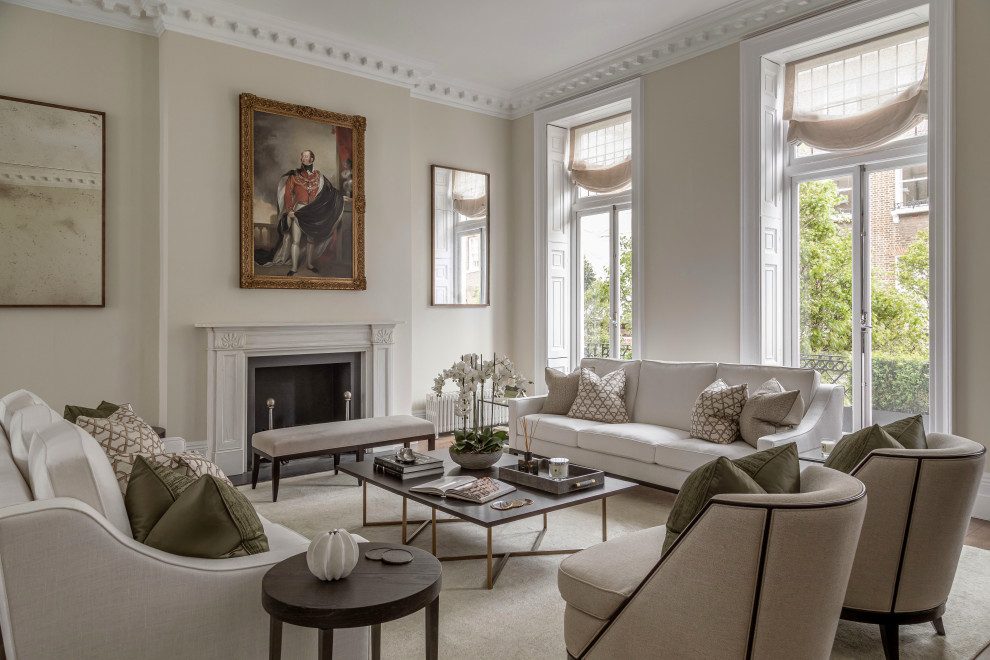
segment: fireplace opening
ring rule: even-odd
[[[246,453],[245,472],[250,470],[253,453],[250,448],[250,438],[254,433],[270,429],[268,399],[274,399],[271,418],[271,428],[282,428],[338,421],[348,418],[346,392],[351,392],[349,419],[362,418],[361,384],[361,353],[347,353],[308,354],[248,357],[247,365],[247,432],[249,447]]]

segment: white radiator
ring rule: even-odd
[[[427,396],[425,415],[427,420],[433,422],[436,427],[438,433],[449,433],[461,427],[462,420],[456,417],[454,412],[458,396],[457,392],[446,392],[438,397],[431,391]],[[492,425],[504,425],[508,423],[508,410],[505,406],[487,404],[484,413],[486,422],[490,421]]]

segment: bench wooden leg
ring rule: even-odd
[[[411,444],[411,442],[407,441],[403,443],[404,448],[410,448]]]
[[[273,496],[272,503],[277,501],[280,473],[280,467],[281,461],[277,458],[273,458],[272,463],[272,477],[273,485],[272,496]]]
[[[428,440],[428,450],[431,451],[435,450],[436,446],[436,438],[431,436]]]
[[[252,490],[256,488],[259,476],[259,473],[261,457],[256,453],[253,454],[252,469]]]
[[[336,477],[339,473],[338,469],[340,462],[340,453],[334,453],[333,456],[334,474]]]

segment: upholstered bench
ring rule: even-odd
[[[429,450],[435,449],[436,430],[433,423],[410,415],[395,415],[274,429],[257,433],[252,436],[253,459],[252,464],[252,488],[256,487],[259,475],[260,461],[265,460],[272,462],[273,502],[277,500],[281,463],[290,459],[333,454],[335,475],[341,453],[357,452],[357,460],[363,460],[365,450],[372,447],[399,444],[409,447],[411,442],[427,439]]]

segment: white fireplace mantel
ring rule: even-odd
[[[391,321],[361,323],[198,323],[195,327],[207,329],[208,372],[207,377],[207,441],[208,456],[228,474],[238,474],[245,471],[248,448],[247,427],[247,362],[250,357],[279,355],[357,352],[362,354],[362,417],[391,415],[393,406],[392,380],[393,374],[394,331],[399,322]]]

